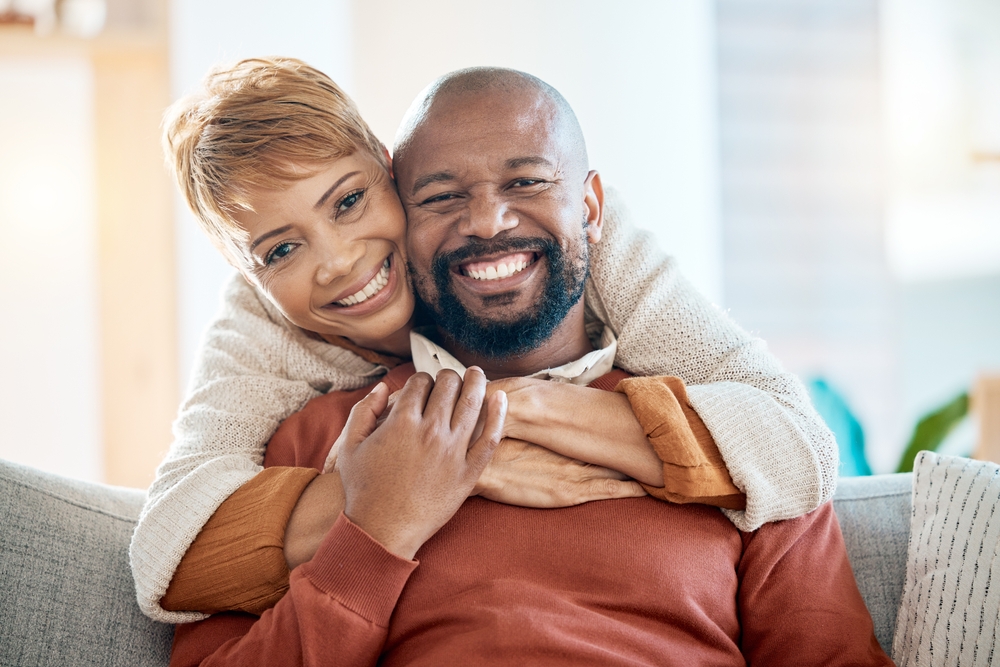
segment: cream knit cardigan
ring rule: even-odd
[[[589,315],[610,326],[619,338],[616,365],[635,375],[674,375],[685,381],[690,402],[715,439],[736,486],[747,494],[746,511],[723,510],[740,530],[752,530],[766,522],[805,514],[833,496],[839,456],[833,436],[813,408],[798,378],[784,371],[762,340],[750,336],[688,284],[672,260],[660,251],[648,233],[633,228],[621,202],[609,192],[602,241],[591,248],[591,277],[584,296]],[[131,543],[130,560],[141,610],[156,620],[175,623],[201,619],[202,613],[164,611],[159,604],[183,555],[220,504],[261,470],[266,444],[281,422],[311,399],[333,390],[352,390],[372,383],[387,371],[342,348],[309,338],[286,320],[257,290],[236,275],[224,290],[222,311],[206,332],[187,395],[173,428],[175,439],[152,484]]]

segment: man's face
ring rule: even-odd
[[[439,325],[464,348],[495,360],[529,351],[546,340],[580,298],[587,273],[588,243],[599,240],[601,201],[599,178],[574,154],[552,105],[533,92],[499,94],[486,92],[439,99],[396,166],[397,185],[408,216],[407,246],[417,294],[433,313]]]

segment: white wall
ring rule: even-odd
[[[636,0],[545,0],[523,5],[455,0],[431,0],[415,3],[404,0],[298,0],[288,3],[175,0],[172,7],[171,54],[175,97],[194,86],[212,63],[244,56],[271,54],[299,56],[334,77],[355,99],[378,135],[390,146],[400,118],[416,94],[434,78],[450,70],[471,65],[504,65],[526,70],[550,82],[564,94],[576,110],[586,133],[593,167],[599,169],[607,182],[623,191],[636,220],[656,232],[665,249],[679,257],[683,271],[714,299],[721,300],[721,242],[719,235],[713,3],[707,0],[655,3]],[[229,270],[204,238],[184,205],[178,204],[178,237],[181,378],[187,378],[201,332],[216,310],[219,287]]]
[[[281,3],[265,0],[172,0],[170,46],[172,90],[175,99],[193,89],[213,65],[251,56],[280,55],[300,58],[328,74],[350,92],[352,75],[351,64],[352,23],[350,0],[285,0]],[[215,314],[222,285],[232,271],[200,230],[183,200],[177,195],[177,225],[179,352],[181,388],[185,388],[202,333]]]
[[[73,477],[97,481],[102,477],[97,331],[98,321],[93,154],[93,74],[87,58],[0,58],[0,86],[4,101],[0,106],[0,236],[6,243],[0,275],[0,312],[4,313],[0,336],[0,420],[3,425],[0,457]]]

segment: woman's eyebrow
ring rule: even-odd
[[[322,207],[333,192],[345,181],[351,177],[361,173],[360,171],[352,171],[340,177],[321,197],[314,206],[314,209],[318,209]]]
[[[251,253],[259,244],[268,239],[287,232],[292,229],[292,225],[287,225],[268,232],[254,240],[250,246]]]

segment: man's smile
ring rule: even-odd
[[[537,261],[542,258],[543,253],[527,251],[484,257],[478,257],[460,263],[453,267],[451,272],[455,285],[473,294],[485,297],[511,291],[522,286],[536,277],[542,275],[540,267],[546,263]]]
[[[493,259],[467,262],[460,265],[459,269],[462,275],[471,277],[477,280],[494,280],[506,278],[515,275],[529,266],[535,261],[536,257],[535,253],[516,253]]]

